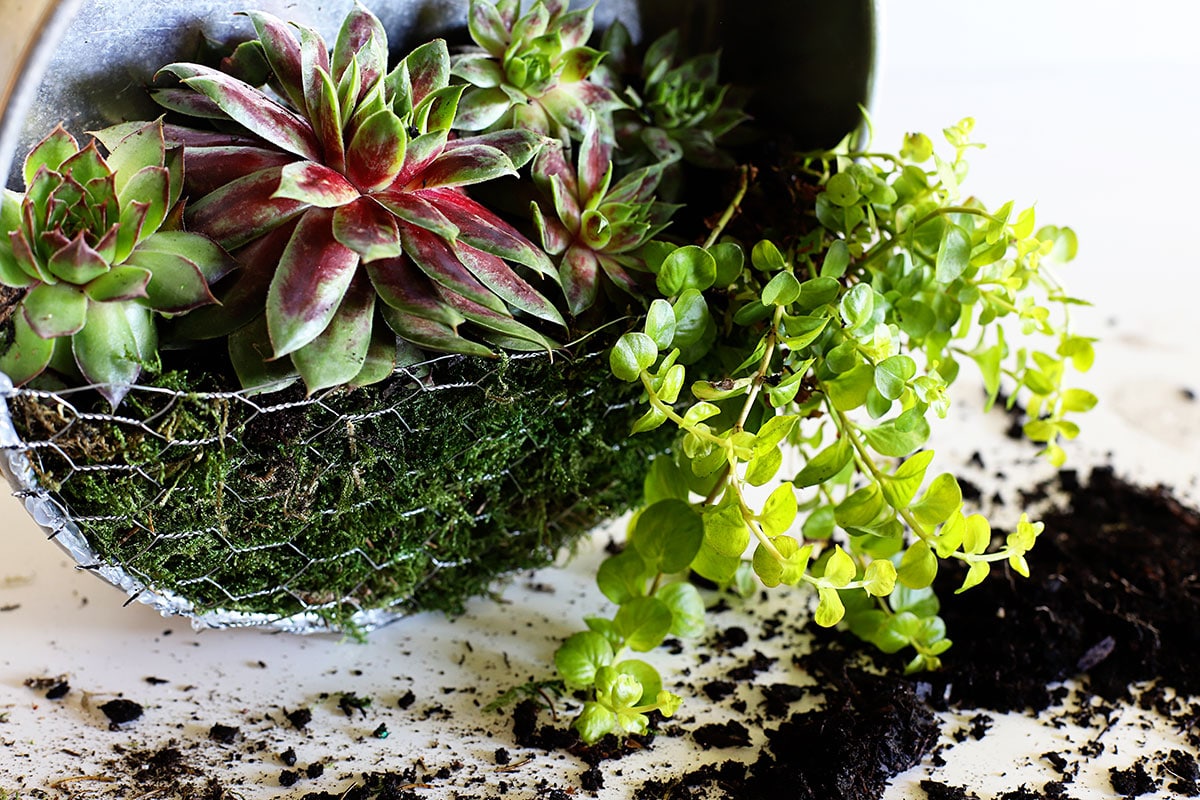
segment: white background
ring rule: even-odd
[[[1200,346],[1197,335],[1200,260],[1195,205],[1200,193],[1200,87],[1200,4],[1188,2],[1059,2],[1016,0],[1000,3],[906,0],[882,3],[881,52],[873,113],[879,149],[895,148],[908,129],[931,133],[967,114],[977,118],[976,137],[989,147],[975,156],[966,188],[994,207],[1012,198],[1020,208],[1036,202],[1039,221],[1071,225],[1080,237],[1079,257],[1061,276],[1074,293],[1093,299],[1097,307],[1079,315],[1081,326],[1102,338],[1096,370],[1082,382],[1103,400],[1069,453],[1081,465],[1112,455],[1120,471],[1142,482],[1170,481],[1193,494],[1200,469],[1200,404],[1185,402],[1180,390],[1200,391]],[[503,726],[474,710],[472,695],[459,692],[437,697],[457,715],[447,726],[394,711],[358,723],[318,704],[315,735],[301,736],[261,723],[261,711],[316,703],[320,693],[349,689],[387,699],[412,686],[426,709],[441,687],[478,687],[478,698],[540,670],[560,638],[601,602],[588,585],[596,557],[572,569],[537,576],[560,587],[554,596],[528,590],[518,580],[504,608],[481,603],[457,624],[423,616],[378,632],[363,646],[324,637],[302,639],[250,631],[193,632],[181,620],[165,620],[137,605],[121,609],[121,596],[67,564],[55,546],[45,543],[13,498],[0,498],[0,606],[20,605],[0,615],[0,714],[0,786],[34,786],[72,775],[96,774],[103,766],[63,755],[63,748],[92,752],[129,737],[153,746],[171,737],[202,740],[213,722],[239,724],[279,749],[293,743],[302,758],[343,759],[330,775],[407,764],[420,752],[435,766],[455,756],[488,764],[494,747],[509,746]],[[995,735],[977,746],[958,748],[940,778],[966,781],[984,795],[1051,778],[1003,750]],[[145,719],[121,735],[107,731],[93,705],[123,692],[149,707]],[[1054,746],[1054,734],[1016,719],[1003,745],[1035,755]],[[56,705],[21,686],[27,677],[68,673],[74,692]],[[271,781],[280,768],[268,753],[230,765],[230,773]],[[550,777],[577,775],[578,764],[539,756],[527,767]],[[1081,798],[1110,796],[1100,767],[1071,792]],[[629,759],[624,782],[610,776],[603,797],[624,797],[642,771]],[[911,784],[925,774],[920,768],[898,779],[889,797],[921,796]],[[1125,733],[1123,756],[1156,746],[1134,729]],[[994,438],[997,432],[955,412],[960,430]],[[395,734],[385,741],[366,736],[378,721],[387,721]],[[302,788],[329,790],[349,785],[331,778]],[[688,712],[703,715],[704,698],[688,698]],[[678,765],[695,757],[685,746],[670,759]],[[151,674],[170,681],[153,689],[142,680]],[[643,764],[661,763],[673,742]],[[247,791],[247,796],[271,796],[264,788]],[[498,777],[480,766],[489,784]],[[499,660],[507,652],[513,672]]]

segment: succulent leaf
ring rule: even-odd
[[[310,127],[292,111],[272,100],[254,87],[213,69],[194,64],[176,63],[164,67],[159,73],[169,72],[180,78],[184,84],[209,98],[231,118],[256,135],[284,150],[309,159],[319,159],[321,151],[319,142]]]
[[[404,163],[408,138],[404,122],[389,109],[382,109],[366,119],[355,133],[346,155],[346,168],[349,179],[364,191],[377,191],[387,188],[398,176]]]
[[[566,291],[571,312],[577,315],[593,305],[598,297],[599,278],[600,270],[597,255],[589,249],[573,245],[566,252],[560,264],[560,279]]]
[[[93,134],[109,150],[109,156],[106,160],[113,176],[113,188],[119,197],[138,172],[150,165],[166,166],[166,144],[161,123],[127,123]]]
[[[411,108],[419,106],[432,93],[448,86],[451,72],[451,61],[445,40],[437,39],[413,50],[402,62],[407,80],[404,93],[407,97]]]
[[[143,366],[154,366],[157,361],[157,340],[151,311],[135,303],[125,302],[101,303],[91,303],[87,326],[71,338],[71,347],[78,367],[84,378],[93,384],[114,408],[120,403],[140,374]]]
[[[261,147],[242,145],[194,147],[187,150],[187,182],[190,193],[197,197],[202,197],[246,175],[272,167],[282,167],[297,160],[294,155]]]
[[[543,275],[554,276],[555,271],[546,254],[531,244],[512,227],[475,201],[452,189],[433,189],[421,193],[423,198],[431,200],[437,207],[459,230],[459,238],[475,248],[529,267]]]
[[[430,281],[406,256],[373,262],[365,266],[366,270],[379,297],[387,307],[408,316],[429,320],[454,329],[466,321],[457,311],[441,302],[440,297]],[[397,330],[397,334],[404,335],[402,331]]]
[[[357,1],[345,19],[336,39],[332,55],[331,76],[339,81],[354,64],[359,74],[361,87],[370,87],[385,75],[388,52],[386,32],[378,18]],[[350,102],[357,102],[360,96],[356,93]]]
[[[27,383],[42,373],[49,364],[55,348],[55,339],[46,339],[39,336],[34,332],[23,314],[13,315],[13,340],[11,345],[0,357],[0,371],[7,375],[16,386]]]
[[[499,258],[460,242],[455,249],[459,258],[469,271],[510,306],[559,325],[565,328],[566,324],[561,315],[551,302],[522,279]]]
[[[505,314],[505,306],[501,299],[476,279],[466,267],[453,248],[442,239],[419,227],[402,223],[400,229],[405,251],[414,264],[431,280],[457,294],[465,297],[480,305]]]
[[[508,156],[498,149],[482,144],[469,144],[447,151],[443,151],[422,174],[422,187],[451,187],[471,185],[507,176],[516,176],[518,173]]]
[[[109,271],[110,265],[101,254],[87,243],[84,232],[80,231],[74,238],[53,253],[48,259],[47,266],[51,274],[57,278],[70,284],[83,285]]]
[[[98,303],[105,303],[138,299],[147,297],[147,287],[152,276],[151,270],[127,264],[109,270],[104,274],[88,283],[83,289],[88,299]]]
[[[36,335],[46,339],[72,335],[83,329],[87,321],[88,307],[87,297],[80,287],[67,284],[48,284],[42,283],[31,288],[22,302],[22,310],[25,320]]]
[[[366,275],[359,274],[353,280],[342,299],[332,320],[316,338],[291,354],[292,361],[299,372],[310,395],[318,390],[349,383],[359,375],[365,363],[371,341],[375,315],[376,294]]]
[[[249,323],[230,333],[228,341],[228,352],[238,378],[243,387],[266,391],[293,383],[298,374],[290,359],[272,359],[272,348],[268,333],[265,315],[259,314]]]
[[[428,350],[457,353],[476,356],[494,356],[493,351],[486,346],[462,337],[451,327],[440,322],[405,313],[385,305],[383,312],[383,316],[391,328],[400,336]],[[435,302],[442,304],[440,296]]]
[[[131,227],[135,232],[132,243],[134,246],[146,236],[158,229],[166,218],[169,209],[170,193],[170,178],[167,168],[159,166],[147,166],[139,170],[131,176],[118,196],[118,201],[122,207],[135,203],[145,203],[146,207],[144,215],[138,214],[141,218],[136,228]],[[128,254],[124,247],[119,245],[119,251]]]
[[[267,294],[266,310],[267,326],[275,357],[279,358],[292,352],[316,338],[332,319],[359,265],[359,255],[334,239],[331,233],[333,210],[313,207],[301,219],[282,254]]]
[[[209,289],[209,281],[196,263],[178,254],[138,248],[127,261],[127,266],[140,268],[147,274],[147,280],[142,287],[142,294],[146,299],[146,304],[156,311],[174,314],[184,313],[198,307],[217,302]],[[91,290],[89,286],[89,295],[94,299],[99,299]]]
[[[242,13],[252,21],[269,66],[286,97],[303,115],[308,113],[302,77],[301,55],[299,45],[282,20],[267,13],[251,11]]]
[[[398,356],[401,348],[410,349],[414,355],[413,362],[424,360],[418,349],[408,343],[398,339],[386,324],[377,324],[373,326],[371,338],[363,365],[359,372],[348,382],[351,387],[358,388],[383,381],[393,373],[399,360]]]
[[[437,206],[425,199],[419,193],[398,191],[396,192],[383,192],[373,195],[375,199],[394,214],[399,219],[429,231],[448,241],[456,240],[460,230]]]
[[[199,308],[173,321],[172,335],[181,340],[199,341],[227,336],[263,316],[269,286],[280,258],[298,223],[298,219],[293,219],[268,233],[239,251],[237,255],[239,266],[234,280],[223,286],[218,295],[220,305]],[[262,339],[268,342],[264,319]]]
[[[395,216],[371,197],[360,197],[356,201],[338,208],[334,213],[332,225],[333,236],[337,241],[358,254],[364,264],[378,259],[395,257],[404,253]]]
[[[48,172],[59,172],[62,165],[66,160],[78,152],[78,143],[60,124],[33,148],[27,156],[23,166],[24,181],[27,186],[33,184],[38,171],[44,167]]]
[[[283,167],[272,167],[248,174],[210,193],[191,205],[186,216],[192,229],[199,231],[210,237],[227,250],[233,251],[299,215],[307,208],[306,204],[298,200],[274,197],[280,184]]]
[[[340,173],[330,168],[311,161],[302,161],[289,164],[282,168],[278,188],[272,196],[273,199],[289,199],[320,208],[336,208],[353,202],[362,197],[357,188]]]
[[[462,147],[469,147],[475,145],[485,145],[501,151],[510,159],[513,168],[518,170],[527,165],[547,143],[546,139],[528,130],[522,129],[510,129],[479,134],[470,137],[448,140],[444,151],[450,152]]]

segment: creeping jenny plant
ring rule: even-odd
[[[944,156],[924,134],[908,135],[896,155],[875,153],[852,137],[829,151],[776,153],[769,162],[720,145],[743,116],[710,55],[679,61],[675,38],[660,39],[635,71],[619,30],[608,39],[622,50],[610,69],[589,45],[593,8],[571,11],[559,0],[471,0],[468,27],[474,43],[453,57],[441,39],[418,47],[389,71],[384,26],[362,6],[354,7],[331,51],[313,30],[249,12],[257,36],[225,68],[264,79],[265,88],[201,64],[164,66],[153,96],[198,127],[134,123],[100,134],[114,168],[59,130],[35,149],[26,166],[27,193],[3,198],[0,280],[25,292],[1,366],[20,381],[38,382],[47,365],[66,375],[67,344],[84,379],[100,382],[113,404],[154,354],[150,308],[168,313],[173,344],[227,336],[233,371],[248,388],[299,375],[309,393],[349,385],[370,410],[345,429],[345,452],[398,483],[411,478],[409,445],[429,429],[390,429],[372,387],[430,350],[489,358],[499,351],[552,350],[561,342],[611,329],[607,357],[570,363],[586,391],[554,407],[592,409],[610,428],[614,408],[596,389],[637,398],[631,443],[675,441],[649,463],[625,549],[602,563],[596,582],[616,610],[568,638],[554,656],[560,680],[587,696],[574,725],[587,742],[615,732],[644,733],[651,710],[670,716],[681,703],[643,657],[670,636],[695,637],[703,631],[706,600],[693,576],[753,597],[759,585],[807,587],[817,625],[841,625],[886,652],[910,651],[909,670],[936,669],[951,643],[930,584],[945,561],[963,562],[965,591],[1002,565],[1023,576],[1042,525],[1025,517],[1003,540],[966,503],[953,473],[936,473],[927,443],[963,364],[978,368],[992,405],[1003,391],[1028,409],[1027,434],[1057,466],[1095,396],[1068,385],[1069,372],[1089,369],[1094,345],[1070,326],[1073,303],[1048,269],[1075,256],[1071,229],[1035,226],[1033,210],[988,207],[961,193],[973,121],[947,127]],[[657,195],[666,169],[686,180],[682,162],[741,169],[703,175],[704,184],[722,186],[724,209],[701,208],[691,231],[667,226],[674,210]],[[359,470],[330,488],[322,463],[292,469],[264,468],[254,483],[292,480],[336,494],[338,512],[407,516],[390,496],[360,499]],[[506,180],[518,212],[503,213],[468,195],[478,185]],[[301,537],[283,542],[293,556],[324,536],[313,520],[334,515],[306,507]],[[302,566],[312,573],[376,546],[339,540],[337,552]],[[411,567],[438,547],[421,537],[419,553],[404,553],[405,586],[417,593],[425,579]],[[259,567],[245,598],[271,594],[287,576]],[[457,474],[450,493],[462,509],[473,497],[472,476]],[[498,517],[499,490],[492,486],[470,521]],[[466,430],[470,443],[448,456],[474,459],[488,439]],[[487,400],[510,404],[503,368]],[[577,445],[600,420],[571,420]],[[172,492],[195,465],[171,465]],[[534,410],[542,434],[553,437],[555,421]],[[189,168],[181,190],[178,159]]]

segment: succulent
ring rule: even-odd
[[[153,312],[177,315],[214,301],[208,285],[233,267],[228,255],[209,239],[180,229],[178,210],[184,177],[180,149],[166,146],[161,121],[121,125],[93,134],[110,152],[106,160],[92,140],[83,148],[60,125],[32,149],[24,163],[25,196],[5,191],[0,210],[0,283],[25,291],[13,321],[13,340],[0,360],[0,368],[19,386],[51,369],[70,375],[77,371],[116,408],[145,366],[157,363],[157,336]]]
[[[449,86],[450,62],[445,42],[437,39],[414,50],[390,72],[385,72],[388,50],[385,30],[375,16],[358,4],[347,17],[331,52],[316,32],[255,11],[250,13],[277,97],[218,70],[186,62],[167,65],[158,75],[178,78],[178,84],[158,86],[154,98],[172,110],[236,125],[229,134],[170,127],[168,137],[183,145],[191,177],[187,222],[233,251],[241,267],[218,291],[223,306],[181,321],[177,335],[200,338],[230,335],[229,351],[243,386],[258,386],[300,373],[309,391],[344,384],[360,385],[383,379],[410,348],[396,336],[425,349],[485,355],[494,347],[530,350],[548,349],[554,342],[517,318],[518,313],[563,325],[555,305],[504,261],[508,260],[554,280],[557,276],[545,254],[492,212],[465,195],[463,187],[514,174],[541,148],[543,138],[529,131],[506,130],[456,139],[450,134],[463,86]],[[473,323],[477,339],[467,338],[459,326]]]
[[[545,250],[559,259],[559,274],[572,312],[577,315],[593,305],[598,298],[602,275],[619,288],[638,297],[641,293],[635,272],[648,270],[640,249],[667,225],[676,206],[656,201],[654,196],[664,167],[659,163],[628,173],[614,185],[613,145],[603,137],[596,115],[591,115],[578,154],[578,167],[572,166],[561,146],[548,146],[537,156],[531,173],[547,200],[530,204]]]
[[[611,88],[588,79],[604,53],[585,45],[593,30],[594,6],[569,12],[567,0],[537,0],[522,16],[520,0],[471,0],[468,15],[469,33],[477,46],[454,56],[452,73],[470,83],[460,104],[456,126],[466,130],[479,130],[522,127],[566,141],[583,139],[589,110],[602,115],[625,105]]]
[[[673,162],[682,159],[702,167],[727,169],[735,166],[734,160],[718,146],[718,140],[749,117],[741,108],[743,101],[732,92],[730,85],[718,82],[720,53],[704,54],[679,62],[679,32],[677,28],[660,37],[647,48],[640,67],[641,93],[628,86],[624,92],[629,100],[629,109],[618,114],[615,121],[616,134],[623,150],[634,154],[637,163]],[[629,47],[628,33],[618,21],[605,34],[605,50],[626,53]],[[612,69],[604,71],[606,82],[616,82]],[[626,58],[622,55],[615,60],[624,65]]]

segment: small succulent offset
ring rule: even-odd
[[[521,127],[566,141],[585,137],[589,111],[603,116],[624,105],[613,89],[589,79],[604,54],[586,44],[593,31],[594,5],[570,12],[566,0],[536,0],[522,16],[520,0],[471,0],[468,15],[469,32],[476,45],[453,57],[452,74],[470,83],[463,95],[456,126],[468,131]]]
[[[545,147],[534,161],[531,175],[546,199],[530,204],[534,220],[546,252],[559,259],[559,274],[572,313],[578,315],[593,305],[599,296],[603,275],[609,283],[638,298],[644,293],[635,274],[649,271],[641,249],[667,226],[671,215],[677,207],[657,201],[655,195],[664,165],[654,164],[628,173],[614,184],[613,145],[604,139],[596,116],[590,113],[582,142],[578,149],[578,167],[572,166],[562,146]]]
[[[115,409],[143,370],[158,362],[154,313],[179,314],[214,301],[208,286],[233,266],[229,256],[206,237],[180,229],[179,215],[183,176],[181,151],[165,145],[162,122],[125,124],[93,134],[110,152],[106,160],[92,141],[82,148],[60,125],[31,150],[24,164],[25,195],[5,191],[0,207],[0,283],[26,291],[13,318],[13,341],[0,360],[0,368],[19,386],[50,370],[92,382]]]
[[[556,306],[507,264],[505,259],[556,280],[547,256],[494,213],[466,196],[463,187],[514,174],[540,149],[542,138],[528,131],[505,130],[473,137],[450,137],[463,86],[449,86],[450,62],[445,42],[439,39],[417,48],[388,73],[386,32],[377,18],[358,4],[346,19],[331,53],[316,31],[298,25],[295,31],[268,13],[249,12],[276,91],[291,107],[225,73],[195,64],[171,63],[159,73],[177,77],[182,85],[158,87],[154,95],[163,106],[196,116],[236,123],[238,133],[228,135],[171,127],[167,135],[182,145],[193,176],[187,222],[235,253],[242,269],[219,290],[223,306],[182,321],[178,334],[203,338],[230,334],[230,353],[243,385],[256,386],[299,373],[310,392],[341,384],[361,385],[384,379],[404,353],[395,336],[426,349],[485,355],[495,346],[523,350],[549,350],[554,342],[516,317],[519,313],[562,326]],[[475,339],[465,338],[459,327],[468,322],[477,327]]]
[[[639,68],[640,92],[631,84],[623,90],[628,106],[614,115],[615,132],[625,158],[637,164],[670,163],[680,159],[705,168],[730,169],[736,166],[734,158],[718,144],[727,133],[750,118],[742,109],[744,98],[736,96],[731,86],[719,80],[720,53],[706,53],[680,61],[680,34],[676,28],[647,46]],[[613,54],[612,63],[606,62],[600,66],[608,82],[619,83],[620,77],[613,71],[629,69],[630,36],[624,26],[617,21],[605,32],[604,49]]]

